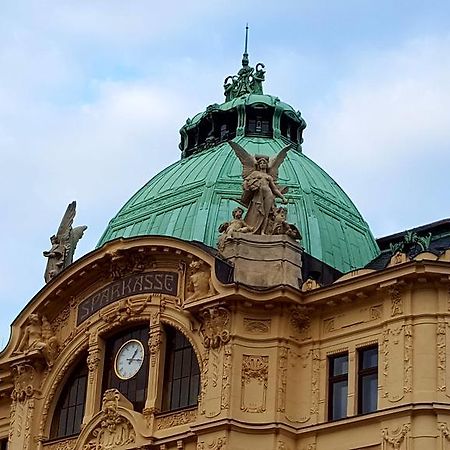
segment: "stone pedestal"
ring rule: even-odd
[[[288,285],[298,289],[302,283],[302,248],[295,240],[285,235],[255,235],[247,233],[236,233],[226,241],[222,253],[225,258],[234,265],[234,281],[256,288],[268,288],[280,285]]]

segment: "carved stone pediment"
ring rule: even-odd
[[[143,436],[137,433],[137,429],[143,426],[144,419],[142,415],[133,411],[133,405],[116,389],[111,389],[104,392],[101,412],[95,416],[91,421],[83,430],[78,439],[74,450],[124,450],[132,447],[141,445],[145,443]]]

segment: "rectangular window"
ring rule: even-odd
[[[358,352],[358,414],[363,414],[372,412],[377,410],[378,384],[378,347],[376,346],[360,349]]]
[[[0,450],[7,450],[8,446],[8,439],[6,438],[4,439],[0,439]]]
[[[348,377],[348,353],[337,355],[329,358],[329,392],[328,415],[328,420],[335,420],[343,418],[347,416]]]

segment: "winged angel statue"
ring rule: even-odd
[[[57,232],[57,233],[50,238],[52,246],[49,251],[44,251],[43,254],[48,260],[44,276],[45,280],[47,283],[66,267],[72,263],[75,250],[78,242],[82,237],[87,226],[72,227],[73,221],[76,214],[76,202],[74,201],[68,205]]]
[[[236,155],[242,163],[243,191],[240,203],[247,208],[247,212],[244,221],[251,229],[253,234],[274,234],[272,229],[273,225],[273,218],[276,209],[275,202],[275,198],[280,198],[283,203],[288,203],[284,195],[287,191],[287,187],[281,188],[276,184],[278,176],[278,170],[292,145],[285,146],[276,156],[270,158],[264,155],[251,155],[241,146],[233,141],[229,141],[230,146],[232,147]]]

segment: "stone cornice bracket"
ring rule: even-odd
[[[219,306],[215,306],[202,309],[199,314],[202,325],[201,324],[200,333],[202,337],[205,348],[217,348],[229,341],[231,336],[230,331],[231,314],[227,308]]]

